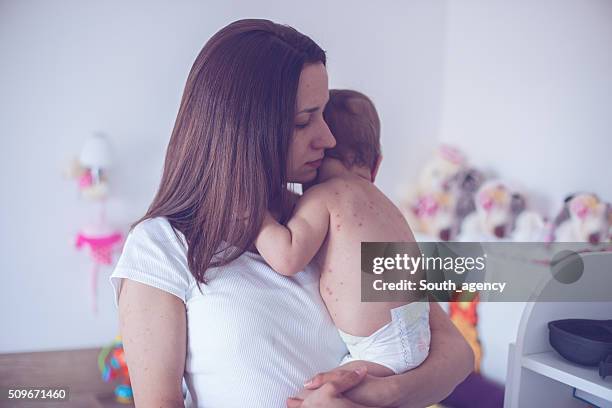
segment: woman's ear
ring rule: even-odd
[[[380,165],[382,161],[382,154],[380,154],[377,159],[376,163],[371,173],[371,178],[372,182],[374,182],[378,172]]]

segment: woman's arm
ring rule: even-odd
[[[446,314],[437,303],[432,301],[430,311],[430,322],[431,336],[430,353],[427,359],[418,367],[403,374],[386,377],[375,377],[369,376],[360,384],[345,395],[352,400],[367,405],[374,404],[378,406],[410,408],[425,407],[436,403],[447,397],[459,383],[463,381],[474,368],[474,358],[472,350],[460,333],[455,327]],[[327,382],[335,380],[336,374],[332,371],[315,376],[306,388],[315,389]]]
[[[183,408],[182,381],[185,363],[186,349],[186,313],[184,303],[174,295],[144,284],[123,278],[119,296],[119,313],[120,329],[136,407]]]
[[[394,398],[389,405],[407,408],[428,406],[439,402],[448,396],[474,369],[474,355],[472,349],[452,322],[448,316],[436,302],[432,302],[430,310],[430,322],[431,334],[430,355],[422,365],[403,374],[389,377],[393,385],[389,387],[396,392],[393,393]]]

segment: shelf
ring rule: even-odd
[[[577,365],[565,360],[553,351],[540,353],[523,356],[522,361],[522,366],[537,373],[593,395],[608,401],[612,401],[612,378],[607,376],[606,380],[599,377],[597,367],[586,367]]]

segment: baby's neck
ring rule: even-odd
[[[371,172],[369,168],[361,166],[354,166],[349,169],[339,160],[330,158],[325,158],[318,172],[317,182],[321,183],[335,177],[358,177],[366,180],[372,182]]]

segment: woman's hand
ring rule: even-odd
[[[432,302],[430,306],[430,320],[431,338],[430,353],[427,359],[418,367],[402,374],[383,377],[367,376],[360,381],[358,385],[343,393],[344,397],[354,403],[364,405],[350,405],[350,401],[348,407],[361,406],[396,407],[407,408],[423,408],[434,404],[446,398],[459,383],[464,380],[474,367],[473,352],[463,337],[437,303]],[[329,372],[318,374],[309,383],[305,385],[307,389],[317,388],[333,380],[341,369],[337,369]]]
[[[389,397],[391,394],[389,377],[379,377],[371,375],[366,375],[359,383],[359,384],[344,392],[343,395],[358,406],[377,407],[386,407],[393,406]],[[314,377],[305,385],[305,390],[301,392],[306,394],[304,395],[309,395],[310,391],[319,388],[324,384],[334,381],[338,375],[338,372],[350,370],[360,362],[355,361],[347,364],[328,372],[318,374]]]
[[[366,376],[367,370],[364,366],[354,371],[344,370],[336,370],[326,373],[319,374],[310,381],[306,383],[306,387],[311,390],[304,399],[294,398],[287,399],[287,408],[365,408],[365,406],[354,403],[343,397],[342,393],[349,390],[362,382]]]

